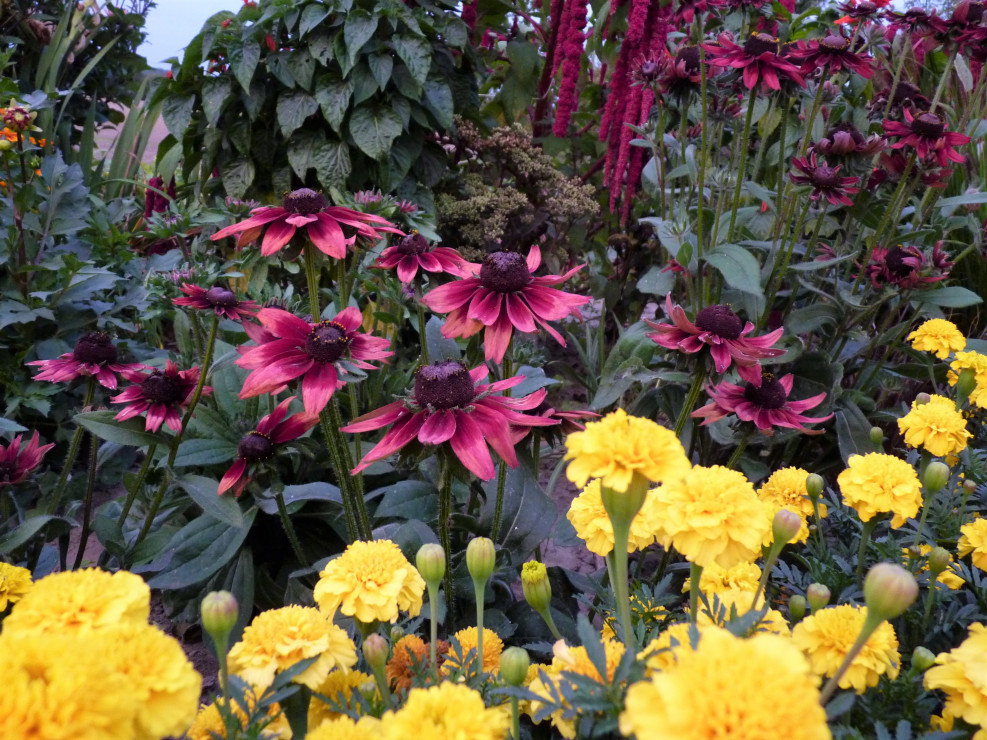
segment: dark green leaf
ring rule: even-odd
[[[847,400],[841,400],[835,411],[835,421],[840,451],[845,463],[852,454],[865,454],[873,451],[873,444],[870,440],[870,430],[872,425],[855,403]]]
[[[232,527],[240,528],[243,524],[243,515],[239,505],[232,495],[219,496],[218,492],[218,481],[198,475],[186,475],[177,479],[176,484],[188,493],[191,498],[202,508],[205,514],[225,523]]]
[[[237,449],[235,444],[223,439],[206,438],[208,439],[186,439],[182,441],[174,463],[175,467],[201,466],[227,462],[235,457]]]
[[[379,159],[386,155],[392,143],[403,132],[400,118],[391,108],[381,107],[372,108],[367,106],[354,109],[349,122],[349,130],[354,141],[361,150],[373,159]]]
[[[202,517],[195,519],[174,535],[164,550],[168,562],[166,568],[148,580],[148,584],[152,589],[175,590],[195,585],[206,580],[235,557],[248,533],[256,515],[256,508],[245,514],[243,526],[235,528],[224,522],[210,517]]]
[[[322,136],[306,131],[295,135],[289,139],[287,153],[289,163],[296,174],[301,180],[305,180],[309,168],[314,167],[313,158],[315,147],[322,142]]]
[[[435,487],[424,481],[406,480],[387,487],[377,507],[375,514],[376,518],[385,517],[407,519],[420,519],[426,521],[432,521],[437,514],[437,504],[438,496]]]
[[[313,501],[323,501],[335,503],[342,503],[341,494],[338,487],[324,482],[311,483],[284,487],[283,496],[286,507],[298,502]],[[273,492],[267,490],[266,497],[258,501],[258,505],[265,514],[274,515],[278,513],[277,504]]]
[[[320,77],[319,82],[314,94],[326,120],[338,134],[341,130],[341,125],[345,117],[353,90],[353,86],[349,81],[345,81],[329,76]]]
[[[181,139],[190,122],[195,101],[195,95],[171,96],[164,101],[161,111],[162,118],[169,132],[177,139]]]
[[[319,181],[326,187],[343,187],[352,169],[349,152],[349,148],[344,142],[323,142],[313,155],[313,161]]]
[[[347,14],[344,26],[343,38],[345,43],[345,48],[351,62],[355,60],[361,48],[373,37],[378,25],[378,18],[364,10],[358,9]]]
[[[727,284],[736,289],[756,295],[762,295],[762,290],[760,282],[760,263],[749,251],[738,245],[730,244],[724,244],[704,254],[703,259],[719,271]]]
[[[375,53],[369,55],[367,59],[371,72],[378,85],[382,91],[385,87],[390,79],[394,64],[393,58],[389,54],[383,53]]]
[[[300,91],[291,91],[280,94],[277,104],[277,116],[282,134],[286,139],[301,126],[305,119],[315,113],[318,108],[318,103],[312,96]]]
[[[675,274],[672,270],[664,271],[658,265],[654,265],[637,281],[637,289],[643,293],[664,297],[670,292],[674,285],[675,279]]]
[[[145,431],[145,420],[141,417],[129,419],[125,421],[114,421],[115,411],[94,411],[76,414],[73,420],[99,438],[108,441],[124,445],[141,447],[153,444],[165,444],[165,438],[161,435]]]
[[[232,197],[242,198],[253,181],[255,176],[255,166],[251,160],[241,157],[226,163],[220,168],[220,175],[227,193]]]
[[[247,41],[240,47],[231,47],[229,53],[231,67],[237,80],[245,91],[250,91],[253,77],[260,58],[260,48],[259,43],[252,41]]]
[[[926,291],[914,299],[914,303],[922,303],[941,307],[960,308],[978,304],[982,302],[982,298],[971,290],[960,286],[951,286],[943,288]]]
[[[308,4],[303,8],[300,18],[298,30],[299,37],[303,37],[310,31],[318,26],[330,13],[330,8],[320,4]]]
[[[202,92],[202,103],[207,123],[212,126],[217,125],[224,105],[232,90],[232,80],[227,77],[206,78],[203,83]]]
[[[323,66],[327,66],[333,57],[333,37],[323,33],[318,33],[311,36],[308,41],[308,52],[313,58]]]
[[[537,47],[532,43],[522,38],[515,38],[508,43],[506,49],[507,56],[511,63],[511,69],[523,82],[537,76],[540,69],[540,59]]]
[[[431,65],[431,47],[427,40],[422,38],[405,34],[398,34],[393,37],[392,42],[396,52],[406,66],[412,77],[420,86],[425,84]]]
[[[448,129],[453,127],[454,104],[451,89],[444,81],[431,78],[424,83],[424,101],[428,109],[435,117],[441,126]]]
[[[312,56],[304,50],[297,50],[288,53],[286,60],[287,66],[295,80],[298,86],[306,90],[310,89],[316,67],[316,63]]]
[[[27,519],[16,528],[0,538],[0,553],[10,553],[27,543],[42,532],[46,531],[45,539],[49,539],[69,531],[76,524],[70,520],[60,517],[49,515],[39,515]],[[57,525],[52,528],[48,525]]]

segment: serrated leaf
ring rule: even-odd
[[[232,197],[243,197],[255,178],[255,166],[251,160],[241,157],[226,163],[220,167],[220,175],[227,194]]]
[[[384,107],[377,107],[373,108],[365,106],[354,110],[349,120],[349,131],[355,143],[365,154],[374,159],[381,159],[389,150],[392,143],[402,132],[402,126],[400,118],[392,109]]]
[[[749,251],[738,245],[724,244],[704,254],[703,259],[719,271],[728,285],[736,289],[756,295],[762,295],[763,291],[760,283],[760,263]]]
[[[343,187],[352,169],[349,148],[344,142],[324,142],[317,149],[313,155],[312,161],[318,178],[324,187]]]
[[[398,34],[393,37],[392,41],[395,51],[404,63],[413,79],[421,86],[426,82],[431,65],[431,46],[425,39],[405,34]]]
[[[351,62],[355,61],[360,49],[373,37],[378,25],[378,18],[364,10],[358,9],[347,14],[344,26],[343,38],[347,54]]]
[[[211,126],[216,126],[224,105],[232,90],[232,80],[227,77],[206,78],[203,83],[202,92],[202,104],[207,123]]]
[[[162,118],[169,132],[177,139],[181,139],[190,123],[195,101],[194,95],[168,97],[163,103],[161,111]]]
[[[260,44],[255,41],[247,41],[241,46],[232,46],[229,52],[230,64],[236,78],[245,92],[250,91],[251,83],[260,59]]]
[[[341,130],[341,125],[345,117],[353,91],[353,86],[351,82],[328,76],[323,76],[320,80],[314,94],[326,120],[338,134]]]
[[[287,138],[303,124],[306,118],[315,113],[318,108],[318,103],[313,97],[304,92],[295,90],[283,93],[279,96],[277,104],[277,114],[278,122],[281,128],[282,135]]]
[[[454,105],[452,91],[444,81],[432,78],[426,81],[424,85],[424,101],[427,108],[435,117],[441,126],[445,128],[453,128]]]
[[[97,437],[101,439],[123,445],[141,447],[156,444],[163,444],[167,441],[163,435],[149,432],[145,430],[145,421],[143,417],[128,419],[124,421],[114,421],[117,412],[111,411],[92,411],[74,415],[74,421]]]

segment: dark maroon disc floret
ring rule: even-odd
[[[429,407],[442,410],[467,407],[476,397],[475,384],[466,365],[460,362],[448,360],[430,364],[422,367],[416,373],[413,395],[415,402],[423,408]]]
[[[480,270],[479,279],[482,285],[490,290],[503,293],[511,293],[521,290],[531,282],[532,276],[523,256],[514,252],[495,252],[487,256]]]
[[[109,335],[104,332],[87,332],[80,337],[73,350],[73,357],[76,361],[89,364],[98,364],[113,363],[117,360],[118,352]]]
[[[698,312],[695,323],[699,328],[725,339],[736,339],[740,337],[744,325],[740,317],[725,304],[717,304],[705,308]]]
[[[409,255],[419,255],[428,252],[430,248],[428,241],[418,232],[413,232],[402,237],[397,244],[397,249],[400,254]]]
[[[245,435],[241,440],[238,446],[238,456],[248,462],[254,462],[265,461],[271,458],[273,454],[275,446],[269,436],[256,431],[252,431]]]
[[[744,398],[760,408],[772,410],[781,408],[786,404],[787,394],[783,385],[768,372],[762,375],[762,384],[759,388],[750,383],[745,384]]]
[[[177,403],[183,399],[184,393],[182,383],[176,378],[170,377],[158,371],[156,371],[141,382],[140,386],[142,395],[151,402],[169,405]]]
[[[215,307],[230,308],[237,306],[239,302],[235,294],[229,289],[218,286],[214,286],[205,292],[205,300]]]
[[[303,188],[294,191],[285,196],[283,200],[283,208],[289,212],[304,215],[309,215],[321,212],[327,208],[328,202],[323,194],[307,188]]]
[[[750,37],[744,44],[743,49],[750,57],[756,57],[769,52],[777,54],[779,50],[779,39],[764,33],[754,33]]]
[[[305,350],[316,362],[325,363],[330,363],[334,362],[343,356],[349,344],[349,340],[345,327],[335,321],[322,321],[313,328],[306,340]]]
[[[688,45],[679,49],[675,58],[677,64],[684,63],[684,69],[687,74],[694,74],[700,72],[700,54],[699,47],[694,45]]]
[[[939,115],[929,112],[924,112],[915,117],[911,124],[911,128],[914,133],[924,138],[931,139],[937,139],[942,135],[945,130],[945,125],[944,121]]]

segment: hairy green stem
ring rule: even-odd
[[[452,481],[451,462],[445,459],[440,452],[439,463],[439,497],[438,526],[440,543],[444,549],[445,563],[444,585],[447,608],[447,620],[453,619],[455,603],[451,557],[451,541],[449,525],[452,503]]]
[[[279,516],[281,520],[282,526],[288,539],[293,552],[296,558],[302,567],[307,566],[310,562],[306,557],[295,529],[289,515],[285,502],[283,492],[280,487],[275,490],[275,495]]]
[[[681,434],[700,394],[706,377],[706,370],[704,361],[701,357],[698,362],[698,366],[691,386],[675,424],[674,431],[677,437]]]
[[[46,514],[51,515],[56,512],[79,450],[85,430],[82,426],[77,425],[70,442],[60,475],[54,490],[50,496],[47,505]],[[81,409],[86,410],[92,403],[95,395],[96,379],[91,376],[87,379],[86,393]]]
[[[90,534],[93,497],[96,475],[99,440],[95,435],[90,434],[90,451],[89,468],[87,478],[87,485],[84,497],[82,527],[75,560],[73,570],[78,569],[81,565]]]
[[[740,152],[740,160],[736,175],[737,180],[734,192],[731,214],[727,234],[727,241],[732,242],[737,215],[739,209],[741,192],[744,179],[748,153],[748,145],[753,116],[754,104],[757,91],[756,86],[750,90]]]
[[[136,498],[142,487],[151,464],[157,447],[157,443],[151,443],[148,448],[134,484],[129,490],[117,521],[117,527],[122,528]]]

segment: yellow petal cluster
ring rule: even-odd
[[[792,640],[807,656],[814,672],[821,676],[833,676],[841,664],[860,633],[866,618],[866,608],[859,606],[847,604],[825,608],[815,612],[798,623],[792,631]],[[853,660],[849,668],[839,681],[840,688],[852,688],[858,693],[863,693],[866,689],[877,685],[883,674],[894,680],[900,671],[900,658],[897,638],[893,628],[888,622],[882,622]]]
[[[908,335],[906,339],[911,342],[914,350],[934,353],[938,359],[945,359],[951,352],[963,350],[966,345],[966,338],[953,323],[947,320],[935,318],[927,321]]]
[[[452,648],[446,655],[445,660],[442,664],[441,672],[444,676],[453,671],[463,670],[471,674],[476,672],[475,652],[477,648],[477,641],[478,631],[476,627],[467,627],[455,633],[454,638],[459,644],[464,665],[460,665],[460,661]],[[497,634],[488,628],[484,628],[483,635],[483,649],[482,664],[484,672],[497,673],[500,669],[500,661],[503,650],[503,642]],[[474,657],[466,659],[470,651],[474,651]]]
[[[457,740],[504,740],[508,735],[510,724],[509,714],[500,708],[487,708],[480,693],[464,685],[450,682],[442,682],[437,685],[427,688],[415,688],[410,691],[406,703],[399,710],[386,712],[381,718],[380,728],[374,740],[407,740],[411,738],[453,738]]]
[[[566,516],[573,526],[577,534],[585,543],[587,550],[605,558],[614,548],[614,537],[612,523],[604,507],[601,496],[601,485],[599,479],[592,479],[571,503]],[[644,504],[631,523],[628,541],[628,553],[644,549],[654,542],[654,492],[649,490]]]
[[[704,467],[696,466],[680,479],[663,485],[650,495],[655,497],[653,512],[657,527],[656,536],[665,548],[672,546],[692,563],[705,567],[715,563],[725,568],[731,568],[739,563],[753,561],[759,554],[766,530],[770,527],[766,506],[758,498],[751,484],[743,474],[721,466]]]
[[[941,395],[932,395],[927,403],[913,402],[910,412],[897,420],[899,430],[904,436],[906,444],[914,448],[923,447],[931,454],[940,457],[957,454],[966,448],[968,439],[972,436],[966,427],[966,423],[961,412],[957,411],[953,401]]]
[[[227,740],[226,728],[220,708],[225,703],[221,697],[214,702],[201,707],[186,735],[189,740]],[[289,723],[276,702],[269,708],[267,717],[270,721],[262,730],[260,736],[261,740],[291,740],[292,734]],[[246,730],[250,719],[238,701],[234,700],[232,704],[233,715],[238,719],[240,731]],[[256,702],[256,695],[248,690],[245,697],[247,705],[252,712]],[[240,737],[239,733],[235,733],[235,737]]]
[[[315,600],[324,613],[331,618],[337,610],[364,623],[370,623],[376,620],[394,623],[401,609],[414,617],[420,613],[425,583],[416,569],[410,564],[396,544],[388,540],[377,540],[372,542],[357,541],[348,546],[344,553],[327,563],[314,590]]]
[[[733,616],[742,617],[754,609],[753,598],[755,592],[732,588],[708,596],[708,606],[700,602],[699,612],[696,621],[701,625],[726,626]],[[787,636],[790,632],[788,623],[778,610],[769,608],[761,618],[750,626],[748,633],[763,631]],[[765,604],[763,594],[758,598],[757,609],[762,610]]]
[[[982,570],[987,571],[987,518],[977,518],[961,527],[960,531],[961,535],[958,542],[957,551],[960,558],[970,554],[973,565]]]
[[[337,718],[326,720],[306,734],[305,740],[376,740],[380,738],[381,725],[380,721],[372,717],[362,717],[356,721],[345,715]]]
[[[638,661],[644,661],[646,677],[650,677],[653,673],[665,670],[675,665],[675,648],[681,645],[691,646],[694,633],[697,638],[704,630],[708,629],[709,624],[693,625],[687,621],[669,625],[637,654]]]
[[[258,615],[245,630],[240,641],[233,646],[228,655],[230,673],[237,674],[259,691],[270,686],[276,674],[291,667],[300,661],[315,657],[319,658],[293,680],[313,689],[321,683],[333,668],[347,669],[357,662],[356,648],[344,630],[334,624],[317,608],[293,605],[266,611]]]
[[[703,569],[700,578],[700,591],[706,595],[718,594],[734,590],[752,592],[757,590],[762,573],[760,567],[754,562],[741,562],[730,568],[724,568],[714,563]],[[682,589],[683,593],[689,592],[691,585],[691,580],[687,578]]]
[[[970,403],[981,408],[987,408],[987,355],[972,351],[966,352],[957,352],[954,360],[950,365],[951,370],[947,375],[947,380],[951,386],[955,386],[960,372],[965,369],[973,370],[976,381],[976,386],[969,398]]]
[[[0,562],[0,613],[4,612],[8,606],[20,600],[30,589],[32,585],[31,573],[28,569],[6,563]]]
[[[957,647],[936,657],[936,665],[926,671],[924,678],[925,687],[930,690],[942,690],[946,696],[944,714],[961,718],[969,724],[987,729],[987,646],[987,626],[977,623],[970,626],[968,637]]]
[[[320,699],[318,695],[326,697],[341,707],[347,706],[354,691],[358,691],[362,684],[373,685],[374,678],[369,674],[358,671],[345,671],[335,670],[330,672],[324,681],[315,687],[309,706],[308,717],[308,728],[316,728],[327,719],[334,719],[342,715],[333,709],[333,705],[327,703]]]
[[[787,638],[761,633],[746,639],[737,638],[725,630],[709,626],[703,630],[695,651],[687,641],[673,650],[674,664],[629,688],[624,709],[619,720],[621,733],[626,736],[634,735],[639,740],[706,740],[710,738],[730,738],[734,740],[764,740],[781,737],[791,740],[823,740],[830,737],[824,711],[819,704],[818,679],[810,675],[806,660]]]
[[[881,514],[892,513],[891,527],[899,528],[910,518],[917,514],[922,503],[921,483],[913,467],[899,458],[881,453],[869,453],[864,455],[851,455],[848,461],[848,467],[838,475],[838,482],[844,501],[856,510],[862,521],[867,521]]]
[[[394,643],[391,657],[386,664],[385,674],[391,686],[399,690],[411,688],[416,667],[420,669],[426,669],[430,660],[428,644],[416,635],[410,634],[402,637]]]
[[[809,534],[808,525],[814,515],[812,503],[808,496],[806,485],[808,471],[797,467],[787,467],[775,471],[757,491],[758,497],[769,507],[769,520],[773,520],[776,513],[783,508],[799,515],[802,523],[798,533],[792,541],[798,543],[805,543]],[[819,517],[827,517],[827,508],[825,504],[819,503]],[[772,538],[770,528],[764,544],[769,545]]]
[[[621,408],[596,421],[587,423],[585,430],[568,435],[566,442],[567,451],[564,459],[570,461],[567,471],[568,479],[582,489],[590,478],[600,479],[603,486],[619,492],[626,492],[636,475],[654,483],[661,483],[679,478],[688,471],[690,464],[683,448],[675,433],[648,419],[630,416]]]

